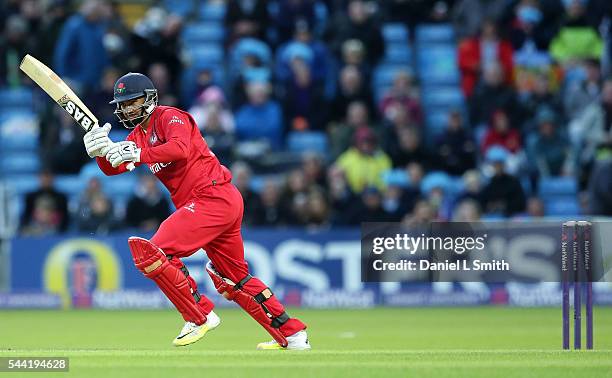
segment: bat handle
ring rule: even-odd
[[[135,164],[133,162],[129,162],[131,163],[128,163],[126,167],[129,171],[133,171],[135,168]]]

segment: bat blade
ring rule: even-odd
[[[98,126],[99,122],[95,116],[64,81],[54,72],[44,64],[32,56],[28,54],[23,58],[19,68],[29,77],[59,105],[72,117],[77,124],[87,132],[93,128]],[[130,171],[134,169],[134,163],[129,163],[127,167]]]

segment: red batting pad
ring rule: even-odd
[[[234,301],[236,303],[242,308],[268,332],[281,346],[286,347],[288,343],[286,338],[279,329],[271,326],[271,320],[263,309],[261,304],[257,303],[252,296],[241,290],[235,290],[232,282],[222,278],[214,269],[210,263],[207,263],[206,269],[212,280],[217,290],[227,298]]]
[[[193,322],[200,325],[206,322],[206,316],[196,302],[193,296],[192,290],[184,273],[178,268],[170,263],[161,249],[145,239],[137,237],[129,237],[128,244],[132,254],[135,265],[145,276],[153,280],[175,306],[182,315],[185,321]]]

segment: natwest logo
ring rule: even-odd
[[[148,166],[150,170],[153,174],[155,174],[159,172],[164,168],[165,168],[171,164],[171,162],[167,163],[159,163],[149,164]]]

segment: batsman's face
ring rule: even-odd
[[[145,99],[144,97],[140,97],[132,100],[121,102],[120,106],[123,113],[128,119],[132,119],[135,117],[141,116],[143,111],[144,111],[143,106]]]

